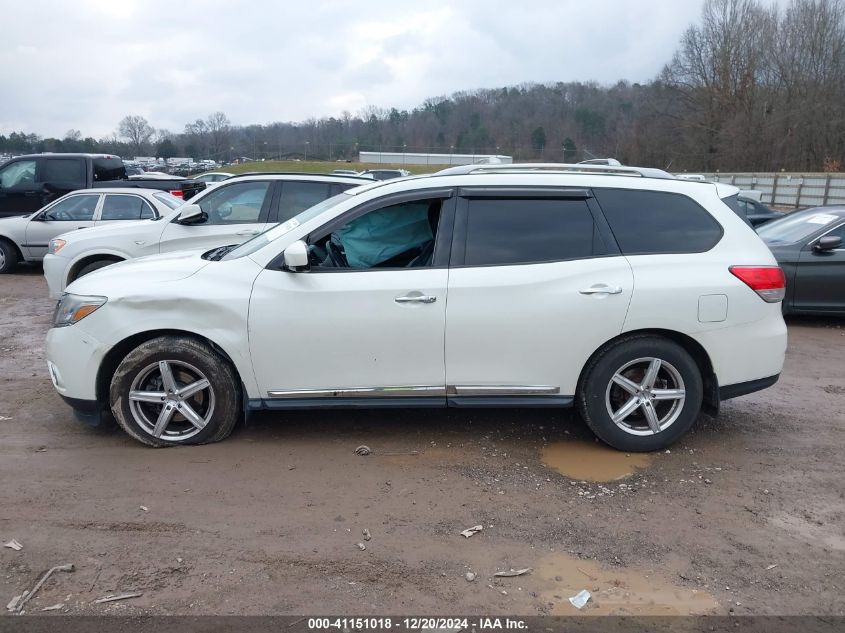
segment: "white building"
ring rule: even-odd
[[[480,154],[446,154],[424,153],[382,152],[360,151],[359,156],[359,162],[366,163],[408,165],[454,165],[477,164],[510,164],[514,161],[511,156]]]

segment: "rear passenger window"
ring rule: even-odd
[[[586,202],[582,200],[520,199],[499,199],[480,198],[468,200],[468,208],[465,265],[473,266],[486,265],[502,265],[547,262],[583,258],[605,254],[605,248]]]
[[[673,253],[695,253],[710,250],[722,237],[722,228],[709,213],[689,197],[676,193],[611,189],[594,189],[593,192],[600,205],[623,254],[627,255]]]
[[[63,183],[84,186],[85,182],[85,164],[83,159],[45,159],[42,180],[44,183]]]
[[[101,213],[101,220],[128,220],[151,219],[155,216],[150,206],[140,196],[111,194],[106,196]]]
[[[121,180],[126,178],[126,171],[125,166],[121,159],[115,157],[111,158],[102,157],[93,159],[93,179],[96,181],[104,181]]]
[[[306,209],[321,202],[329,197],[330,184],[325,183],[287,181],[283,183],[278,215],[278,222],[285,222]]]

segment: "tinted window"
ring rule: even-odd
[[[111,194],[106,196],[101,213],[101,220],[130,220],[149,219],[155,217],[151,207],[140,196]]]
[[[41,181],[48,183],[69,183],[81,185],[85,185],[85,163],[83,159],[46,159],[44,162],[43,173]]]
[[[259,221],[260,212],[269,189],[270,182],[265,181],[249,181],[226,186],[222,185],[203,198],[198,204],[208,216],[205,223],[214,225],[229,224],[255,223]]]
[[[514,264],[556,261],[588,257],[604,254],[604,247],[586,202],[581,200],[510,199],[470,199],[468,203],[468,213],[465,265]]]
[[[329,184],[316,182],[298,182],[290,181],[283,183],[278,218],[278,222],[284,222],[297,215],[306,209],[321,202],[329,197]]]
[[[22,160],[11,163],[0,170],[0,187],[5,188],[9,188],[30,183],[34,183],[35,179],[36,163],[34,160]]]
[[[689,197],[676,193],[610,189],[595,189],[594,193],[602,208],[623,254],[695,253],[709,250],[720,240],[722,233],[721,227],[709,213]]]
[[[99,200],[99,194],[85,194],[83,195],[76,195],[67,197],[59,201],[48,210],[44,217],[45,220],[56,221],[89,221],[93,220],[94,213]]]
[[[93,177],[95,181],[102,181],[121,180],[126,178],[126,169],[124,164],[121,159],[115,157],[111,158],[93,158]],[[144,173],[142,169],[134,173]]]

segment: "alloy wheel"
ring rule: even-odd
[[[133,381],[128,396],[130,411],[136,423],[146,432],[157,439],[170,442],[181,442],[194,436],[204,429],[214,414],[215,394],[210,382],[204,374],[191,364],[176,360],[162,360],[149,365],[139,372]]]
[[[605,401],[608,413],[612,421],[621,429],[629,434],[641,436],[657,434],[663,431],[676,421],[681,414],[686,397],[685,385],[680,373],[672,364],[659,358],[643,357],[626,363],[614,373],[607,387]]]

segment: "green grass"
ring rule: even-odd
[[[321,161],[298,161],[289,160],[285,161],[264,161],[252,162],[235,165],[226,165],[215,171],[224,171],[236,174],[255,171],[266,172],[296,172],[329,173],[336,169],[344,169],[360,171],[371,169],[405,169],[413,174],[421,174],[432,173],[447,167],[443,165],[417,165],[354,163]]]

